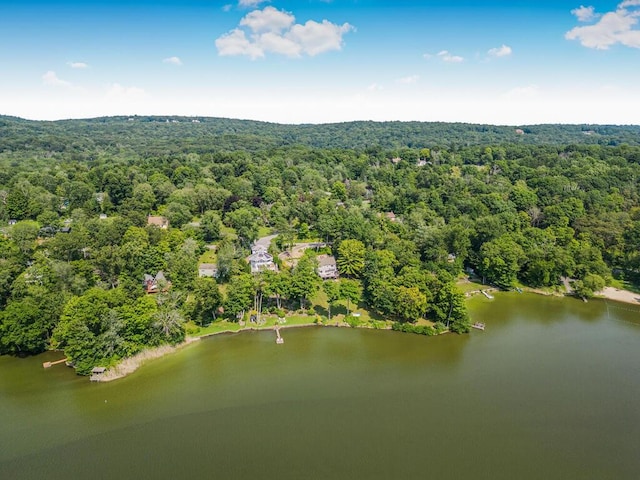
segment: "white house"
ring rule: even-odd
[[[252,247],[252,255],[246,258],[251,267],[251,272],[256,273],[262,270],[271,270],[275,271],[277,268],[273,261],[273,256],[268,253],[266,248],[262,245],[256,245]]]
[[[217,278],[218,274],[218,269],[216,264],[207,263],[203,263],[198,265],[198,271],[199,277],[204,277]]]
[[[334,256],[328,255],[318,255],[317,258],[318,264],[317,273],[323,280],[332,279],[338,278],[338,271],[336,261]]]

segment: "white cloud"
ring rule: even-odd
[[[428,53],[424,53],[426,54],[423,54],[423,58],[427,60],[431,59],[434,56]]]
[[[246,36],[244,31],[239,29],[235,29],[230,32],[219,37],[215,42],[219,55],[224,56],[231,56],[246,55],[253,59],[264,57],[264,50],[255,42],[250,41]]]
[[[501,47],[495,48],[490,49],[487,53],[491,56],[494,57],[503,57],[510,56],[512,53],[512,48],[508,46],[503,44]]]
[[[47,71],[42,77],[43,82],[45,85],[63,87],[70,87],[71,83],[67,81],[60,79],[54,71]]]
[[[164,63],[180,66],[182,65],[182,62],[180,58],[176,56],[171,56],[173,57],[169,57],[162,60],[163,62]]]
[[[438,53],[437,56],[441,58],[444,62],[451,63],[460,63],[464,61],[464,58],[460,56],[450,54],[447,50],[443,50]]]
[[[310,20],[303,24],[295,24],[295,17],[290,13],[270,6],[260,10],[254,10],[241,19],[239,27],[219,37],[215,42],[219,55],[224,56],[246,55],[253,59],[264,57],[266,53],[273,53],[293,57],[299,57],[303,55],[313,56],[329,51],[341,49],[343,44],[343,35],[355,29],[349,24],[338,25],[326,20],[319,22]]]
[[[625,0],[617,6],[615,11],[608,12],[600,16],[594,13],[588,20],[593,20],[599,17],[598,22],[591,25],[576,27],[566,33],[565,38],[569,40],[579,40],[583,46],[601,50],[606,50],[617,44],[640,49],[640,31],[637,27],[640,16],[640,4],[640,0]],[[580,14],[576,13],[579,9],[572,11],[581,22],[586,17],[584,11]]]
[[[383,91],[383,86],[377,83],[374,83],[370,85],[365,89],[369,92]]]
[[[593,6],[586,7],[581,5],[580,7],[572,10],[571,11],[572,14],[577,17],[578,20],[582,22],[587,22],[591,21],[598,16],[595,12],[595,10]]]
[[[280,32],[291,27],[295,20],[295,17],[291,14],[287,12],[278,10],[275,8],[270,6],[260,10],[254,10],[241,19],[240,26],[245,26],[252,30],[254,33],[267,32]]]
[[[397,79],[397,83],[404,84],[413,84],[417,83],[420,77],[419,75],[412,75],[410,76],[404,77]]]
[[[89,67],[90,66],[86,63],[82,62],[68,62],[67,65],[74,69],[85,69]]]
[[[348,22],[342,25],[333,24],[325,19],[320,23],[310,20],[303,25],[295,24],[286,35],[290,39],[299,44],[304,52],[311,56],[333,50],[340,50],[342,46],[342,36],[354,29]]]

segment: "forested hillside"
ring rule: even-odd
[[[640,266],[640,127],[546,125],[515,128],[443,123],[356,123],[292,126],[223,119],[167,117],[126,117],[39,123],[0,116],[0,353],[25,354],[59,347],[74,362],[79,373],[88,373],[94,365],[109,365],[150,345],[181,342],[188,329],[222,320],[243,321],[263,311],[281,315],[291,312],[330,314],[332,305],[360,306],[406,330],[430,334],[448,329],[464,333],[469,327],[463,294],[455,287],[457,277],[471,268],[489,283],[506,288],[519,286],[550,287],[569,276],[578,294],[588,297],[615,278],[635,280]],[[277,267],[252,273],[248,260],[254,240],[269,234],[277,235],[268,250]],[[336,257],[340,280],[322,280],[318,274],[319,255]],[[277,256],[303,241],[320,244],[290,264]],[[309,312],[310,300],[320,295],[328,301],[329,312]],[[215,278],[199,278],[198,263],[214,264]]]
[[[640,141],[640,126],[562,125],[537,125],[517,127],[434,122],[355,122],[319,125],[285,125],[253,121],[198,117],[116,117],[50,122],[36,122],[0,116],[0,151],[35,151],[75,153],[81,155],[83,151],[98,149],[112,152],[119,149],[130,149],[141,155],[179,153],[186,149],[195,153],[212,153],[229,150],[257,151],[277,147],[301,145],[325,149],[329,148],[366,150],[380,148],[387,149],[418,148],[438,146],[443,148],[454,149],[471,146],[511,143],[529,145],[558,145],[575,144],[616,146],[621,144],[638,145]]]

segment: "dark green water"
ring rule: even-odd
[[[285,330],[285,345],[276,345],[272,331],[206,339],[176,354],[148,364],[130,377],[108,384],[91,384],[62,365],[45,371],[40,363],[61,355],[47,354],[33,359],[0,358],[0,479],[80,478],[389,479],[640,479],[640,311],[623,310],[621,304],[576,301],[505,293],[494,300],[473,299],[474,319],[487,322],[487,330],[464,336],[447,335],[435,338],[388,332],[322,328]]]

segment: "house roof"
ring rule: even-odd
[[[154,225],[159,227],[166,226],[167,226],[169,222],[168,221],[165,217],[161,216],[156,216],[150,215],[147,217],[147,221],[148,225]]]
[[[319,267],[330,266],[335,266],[336,264],[336,260],[334,256],[324,254],[322,255],[318,255],[317,258],[318,263]]]
[[[269,262],[273,261],[273,256],[268,253],[265,251],[257,251],[257,252],[251,255],[246,259],[251,262]]]
[[[198,268],[201,270],[213,269],[217,269],[217,265],[216,264],[208,263],[202,263],[198,265]]]

